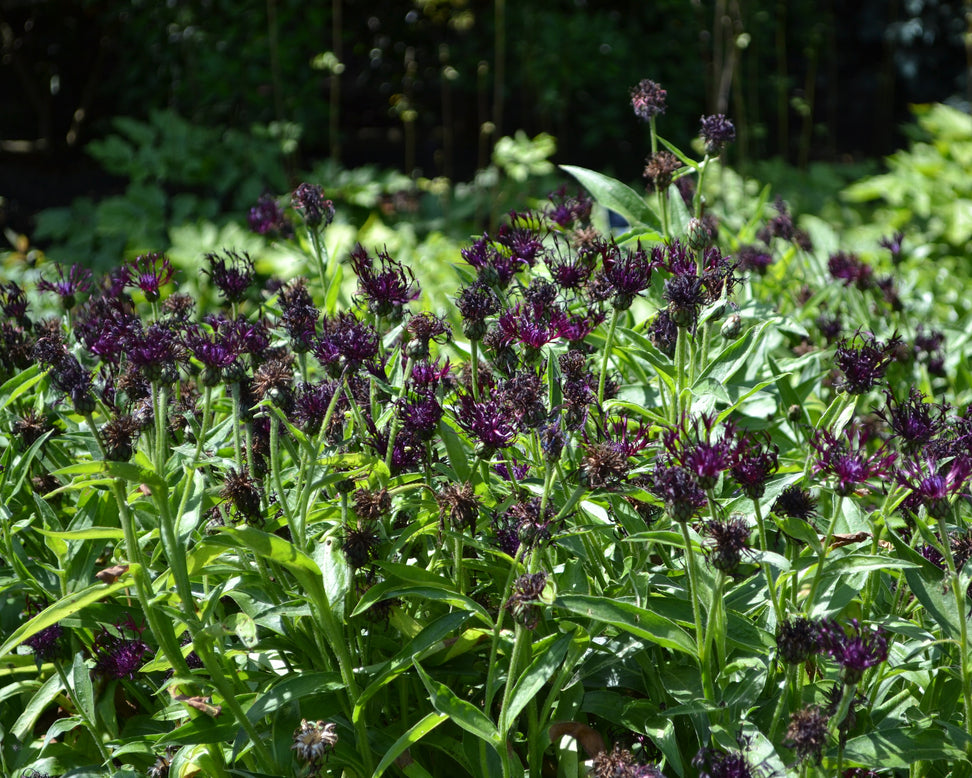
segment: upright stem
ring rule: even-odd
[[[707,647],[705,643],[705,632],[703,624],[700,600],[700,590],[697,563],[691,538],[689,534],[687,522],[677,522],[681,530],[685,547],[686,563],[690,586],[689,597],[692,603],[695,626],[697,651],[700,664],[703,689],[706,699],[712,703],[715,698],[714,689],[709,664]]]
[[[830,521],[818,563],[811,586],[810,592],[806,602],[807,612],[813,607],[815,600],[815,596],[822,578],[828,550],[834,535],[837,521],[840,511],[842,505],[843,497],[837,494],[833,508],[833,514]]]
[[[620,314],[620,310],[614,307],[605,344],[598,384],[597,400],[599,405],[603,404],[607,370],[618,321]]]
[[[949,586],[955,601],[957,618],[959,627],[959,665],[965,714],[965,727],[968,734],[972,737],[972,681],[968,658],[969,647],[967,607],[965,590],[961,585],[946,526],[944,512],[940,512],[937,518],[938,524],[938,529],[949,575]],[[972,750],[972,746],[967,751]]]
[[[760,549],[764,557],[761,563],[761,567],[763,568],[766,580],[776,624],[780,624],[783,620],[778,594],[776,590],[771,567],[765,560],[768,546],[765,522],[761,512],[760,502],[758,498],[753,498],[754,507],[758,530]]]

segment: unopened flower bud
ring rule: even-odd
[[[734,340],[738,338],[741,333],[742,327],[742,321],[741,316],[737,313],[733,313],[726,319],[721,328],[722,337],[728,340]]]

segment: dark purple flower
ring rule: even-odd
[[[522,575],[514,582],[510,596],[504,607],[509,609],[515,620],[529,630],[535,629],[539,622],[541,612],[540,599],[547,582],[547,574],[543,572]]]
[[[471,340],[481,340],[486,331],[486,319],[499,311],[501,306],[500,301],[495,292],[481,279],[477,279],[470,285],[461,290],[456,300],[456,306],[463,320],[463,332]]]
[[[699,768],[699,778],[754,778],[757,774],[742,751],[719,751],[712,749],[701,749],[693,759],[692,765]]]
[[[322,225],[327,226],[333,221],[335,210],[333,202],[325,198],[323,187],[302,182],[292,194],[292,204],[296,211],[302,215],[309,228],[316,228]]]
[[[427,396],[419,399],[402,403],[398,408],[398,414],[404,428],[408,429],[421,441],[431,440],[437,433],[439,421],[444,411],[434,396]]]
[[[944,334],[936,330],[926,330],[923,324],[918,324],[914,342],[914,352],[916,360],[926,365],[930,374],[936,376],[944,376],[944,350],[945,338]]]
[[[597,258],[597,252],[587,247],[574,248],[563,241],[556,241],[551,250],[544,255],[544,261],[554,282],[563,290],[575,292],[583,287],[591,277],[596,266]]]
[[[204,256],[209,265],[208,274],[215,286],[219,289],[225,300],[231,303],[238,303],[244,300],[253,281],[255,270],[253,262],[246,252],[239,252],[223,249],[222,254],[214,252]]]
[[[843,323],[839,312],[822,312],[815,318],[815,324],[820,332],[823,336],[828,344],[837,341],[841,336],[843,329]]]
[[[883,376],[894,355],[895,348],[900,341],[895,334],[887,343],[877,340],[871,333],[858,333],[851,340],[845,339],[838,344],[835,354],[835,362],[843,374],[843,388],[850,394],[863,394],[875,387]],[[860,346],[855,344],[859,337],[861,341]]]
[[[325,317],[322,334],[314,344],[313,351],[319,362],[334,373],[340,372],[342,364],[350,370],[356,370],[363,363],[373,361],[379,354],[379,337],[376,330],[369,324],[359,321],[350,311],[331,317]]]
[[[362,521],[356,526],[345,526],[342,533],[341,546],[350,567],[355,570],[359,569],[367,565],[375,559],[381,544],[381,540],[376,528],[378,523],[369,521]]]
[[[828,258],[828,270],[834,279],[843,281],[845,287],[853,285],[862,290],[866,289],[873,284],[873,268],[861,260],[856,254],[839,251]]]
[[[151,648],[139,638],[143,629],[138,627],[130,616],[124,624],[115,624],[116,635],[104,627],[92,646],[96,658],[95,671],[109,679],[133,678],[135,673],[144,663],[145,655],[151,652]],[[130,640],[123,637],[125,629],[134,635]]]
[[[456,409],[456,420],[460,427],[474,437],[488,450],[492,450],[504,448],[512,443],[517,435],[516,421],[507,410],[501,400],[491,397],[484,397],[477,403],[470,394],[462,393],[459,398],[459,405]]]
[[[18,285],[12,281],[12,282],[0,284],[0,305],[5,315],[21,324],[26,324],[26,314],[28,307],[28,303],[25,291]]]
[[[897,455],[888,451],[883,444],[873,454],[869,454],[866,447],[866,436],[860,430],[848,429],[840,440],[827,430],[818,430],[810,442],[817,453],[813,472],[831,475],[836,479],[835,490],[840,496],[846,496],[860,489],[875,488],[867,482],[872,479],[886,480]]]
[[[772,255],[764,248],[752,245],[740,246],[737,255],[738,269],[744,272],[754,272],[760,275],[765,275],[768,268],[774,261]]]
[[[50,280],[42,278],[35,287],[40,291],[50,291],[56,293],[60,298],[65,309],[73,308],[78,294],[88,291],[91,287],[91,281],[92,275],[91,271],[76,264],[71,266],[66,276],[63,266],[57,262],[55,266],[56,279]]]
[[[515,457],[511,457],[509,463],[505,460],[501,460],[493,465],[493,470],[505,480],[510,481],[514,478],[519,481],[526,477],[530,471],[530,465],[527,463],[519,463]],[[510,467],[512,467],[512,479],[511,476]]]
[[[816,515],[816,500],[809,491],[796,484],[792,484],[784,489],[774,502],[771,510],[779,516],[807,520]]]
[[[665,112],[667,91],[656,82],[649,79],[643,79],[638,85],[631,90],[631,104],[636,116],[646,122],[652,118]]]
[[[779,657],[788,664],[798,664],[804,662],[811,656],[821,651],[820,634],[817,622],[801,616],[778,623],[776,630],[776,644]]]
[[[67,395],[78,413],[83,415],[92,412],[96,406],[92,391],[92,379],[90,371],[83,367],[74,355],[69,352],[63,342],[57,342],[51,337],[41,337],[34,346],[34,356],[38,362],[46,367],[52,382],[57,389]]]
[[[893,236],[882,238],[879,243],[882,247],[887,249],[891,254],[892,261],[895,265],[900,264],[904,233],[900,232],[896,232]]]
[[[926,458],[922,461],[903,462],[894,476],[900,485],[912,489],[912,493],[902,505],[909,510],[916,511],[919,505],[923,505],[930,516],[936,519],[944,518],[948,513],[951,497],[960,492],[967,486],[972,475],[972,459],[968,454],[960,453],[941,464],[932,457]]]
[[[89,352],[113,367],[117,367],[131,339],[138,336],[142,328],[141,323],[128,296],[97,295],[86,301],[79,311],[75,319],[75,334]]]
[[[662,310],[652,320],[648,330],[648,338],[656,348],[670,359],[674,359],[677,343],[678,327],[667,310]]]
[[[743,491],[750,499],[757,499],[762,496],[767,480],[778,468],[778,449],[770,443],[767,435],[764,440],[755,436],[743,435],[738,440],[731,469],[732,475]]]
[[[731,574],[738,568],[744,553],[752,553],[748,542],[752,531],[742,519],[732,519],[727,521],[717,520],[710,520],[705,523],[704,528],[706,539],[703,544],[703,548],[711,565],[720,571]]]
[[[778,195],[774,204],[777,213],[757,234],[757,238],[765,243],[769,243],[775,237],[809,250],[810,246],[810,240],[808,235],[797,227],[787,205]]]
[[[412,272],[384,252],[378,252],[378,267],[361,245],[357,244],[350,254],[350,262],[359,282],[358,293],[361,299],[365,301],[370,311],[378,316],[400,318],[404,307],[419,296],[419,291]]]
[[[541,219],[529,213],[523,213],[511,212],[509,224],[501,225],[495,241],[507,250],[512,260],[532,268],[544,252],[544,234]]]
[[[172,383],[178,378],[177,363],[184,358],[184,346],[177,332],[164,321],[152,323],[147,329],[132,334],[125,343],[125,354],[133,366],[137,368],[149,382],[161,381],[165,383]]]
[[[890,390],[885,390],[887,404],[884,409],[876,411],[877,415],[886,422],[892,431],[892,437],[900,441],[902,449],[907,453],[918,453],[946,429],[949,405],[924,402],[925,396],[917,387],[911,387],[908,400],[898,402]]]
[[[499,251],[488,236],[484,234],[469,247],[460,250],[460,254],[466,262],[477,270],[479,278],[487,285],[505,289],[516,273],[526,269],[528,265],[523,261],[506,252]]]
[[[231,467],[224,478],[224,485],[219,495],[232,503],[236,515],[242,520],[248,523],[261,523],[263,517],[261,493],[256,483],[245,470],[238,470]]]
[[[25,640],[24,644],[31,648],[38,662],[45,662],[50,661],[61,656],[65,648],[62,639],[64,632],[61,623],[54,623],[31,636]],[[26,612],[29,619],[33,618],[44,609],[42,603],[36,601],[28,596],[26,600]]]
[[[823,749],[827,743],[829,716],[817,705],[808,705],[792,714],[784,743],[788,747],[794,749],[798,760],[803,761],[809,760],[817,764],[821,762]]]
[[[331,403],[338,386],[338,382],[323,382],[311,384],[303,383],[298,386],[294,394],[293,409],[293,421],[305,434],[315,435],[319,432],[327,411]],[[333,418],[339,418],[336,413]]]
[[[721,432],[717,438],[714,434],[716,418],[712,415],[704,415],[693,420],[690,428],[685,418],[678,427],[667,430],[663,436],[663,442],[673,461],[693,474],[700,488],[707,490],[715,486],[721,473],[730,469],[734,462],[736,446],[734,431],[730,424],[724,424]]]
[[[159,299],[161,288],[170,282],[175,274],[168,257],[158,251],[138,256],[138,257],[125,267],[126,275],[126,286],[132,288],[138,288],[144,293],[147,300],[153,302]]]
[[[734,141],[736,137],[736,133],[733,123],[721,114],[702,116],[700,122],[700,135],[704,142],[706,153],[713,156],[719,154],[725,146]]]
[[[618,310],[627,310],[631,305],[635,297],[646,291],[650,286],[654,263],[647,253],[641,249],[640,243],[635,251],[621,249],[613,240],[609,242],[602,242],[596,247],[601,255],[604,276],[609,286],[612,297],[612,306]]]
[[[426,359],[415,362],[408,380],[410,388],[422,395],[433,394],[439,386],[444,386],[449,390],[453,381],[451,374],[451,365],[447,357],[442,365],[437,357],[433,362]]]
[[[266,235],[278,235],[286,239],[293,235],[293,226],[275,197],[269,194],[264,194],[258,200],[256,204],[249,210],[247,219],[250,229],[257,234]]]
[[[299,278],[280,290],[279,302],[281,310],[281,321],[291,341],[291,346],[296,353],[307,353],[313,346],[317,336],[317,324],[320,312],[314,305],[311,297],[306,287],[306,279]]]
[[[844,684],[855,684],[860,681],[865,670],[887,660],[887,641],[883,629],[871,630],[863,630],[857,619],[852,619],[850,632],[830,618],[821,622],[819,626],[819,639],[822,652],[828,654],[841,665]]]
[[[663,296],[668,303],[667,311],[672,321],[680,328],[694,328],[701,308],[706,301],[707,295],[703,280],[696,275],[694,264],[664,281]]]
[[[676,465],[656,463],[648,490],[664,502],[666,510],[674,521],[682,523],[688,521],[700,511],[707,503],[707,499],[695,476],[686,468]]]
[[[224,372],[235,363],[241,354],[240,343],[232,330],[227,327],[221,327],[217,326],[208,332],[197,325],[190,328],[185,336],[185,343],[193,357],[201,362],[206,371],[203,380],[206,385],[214,386],[223,379]]]
[[[565,228],[576,222],[584,222],[589,218],[592,208],[592,200],[580,192],[572,196],[567,195],[566,184],[557,190],[548,195],[551,205],[545,212],[546,217],[561,227]]]
[[[409,318],[404,328],[409,337],[405,352],[410,359],[427,359],[429,355],[429,342],[434,341],[441,344],[447,342],[452,336],[451,326],[443,318],[427,311],[415,315]]]

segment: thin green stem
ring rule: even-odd
[[[967,604],[965,588],[960,581],[945,521],[945,512],[938,512],[937,521],[939,534],[949,576],[949,584],[956,606],[956,616],[959,627],[959,666],[965,714],[965,727],[968,734],[972,737],[972,680],[968,658],[969,649]],[[972,746],[968,746],[967,753],[972,751]]]
[[[598,391],[597,395],[598,405],[603,404],[607,371],[620,313],[619,309],[614,308],[612,314],[604,349],[598,383]]]
[[[757,523],[760,548],[763,557],[761,563],[767,583],[767,587],[776,624],[782,623],[783,617],[773,575],[772,567],[765,559],[768,549],[768,541],[765,521],[762,515],[759,499],[754,497],[752,500]]]
[[[697,563],[692,540],[689,534],[687,522],[677,522],[681,530],[685,547],[686,563],[690,587],[689,598],[692,604],[695,626],[697,651],[700,664],[703,689],[706,699],[712,703],[715,699],[714,690],[705,642],[704,630],[700,598],[701,593],[697,568]]]
[[[811,585],[810,591],[806,603],[806,608],[808,614],[814,606],[816,594],[822,579],[829,548],[836,530],[836,526],[842,505],[843,497],[840,495],[835,495],[833,507],[833,513],[827,531],[817,566]]]

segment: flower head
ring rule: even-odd
[[[887,401],[886,407],[876,412],[891,428],[893,437],[900,441],[902,449],[907,453],[918,453],[945,430],[947,422],[948,405],[924,402],[926,396],[916,387],[911,387],[908,399],[898,402],[890,390],[885,390]]]
[[[860,431],[848,431],[843,438],[839,439],[827,430],[818,430],[811,441],[811,445],[818,453],[814,466],[814,472],[821,472],[834,476],[836,483],[835,489],[839,495],[846,496],[862,488],[875,488],[867,483],[872,479],[882,479],[888,476],[895,459],[895,454],[886,450],[883,444],[875,453],[869,454],[866,448],[866,435]]]
[[[205,258],[209,264],[208,274],[227,302],[238,303],[246,299],[247,292],[253,281],[255,270],[253,262],[246,252],[238,252],[224,249],[221,254],[214,252],[207,254]]]
[[[733,477],[747,496],[751,499],[758,499],[764,493],[767,480],[778,468],[778,448],[769,442],[768,435],[764,441],[755,436],[743,435],[738,440],[731,467]]]
[[[161,288],[170,282],[175,272],[168,258],[163,253],[153,252],[148,254],[140,255],[125,268],[126,274],[126,286],[139,289],[145,294],[145,298],[151,302],[158,300],[161,293]]]
[[[855,684],[861,680],[864,671],[886,660],[888,646],[884,631],[880,627],[876,630],[864,630],[856,619],[851,620],[851,627],[849,632],[835,621],[831,619],[822,621],[819,626],[819,640],[822,652],[828,654],[841,665],[845,684]]]
[[[716,569],[726,573],[733,573],[738,567],[741,561],[743,553],[751,553],[748,543],[751,533],[750,529],[742,519],[733,519],[728,521],[714,520],[707,521],[704,527],[707,538],[703,546],[709,561]]]
[[[56,622],[34,634],[25,640],[24,644],[31,648],[38,662],[45,662],[61,656],[65,647],[62,640],[64,630],[61,624]],[[43,610],[43,605],[27,596],[26,603],[26,610],[28,618],[33,618]]]
[[[294,231],[293,226],[275,197],[269,194],[263,194],[248,213],[247,220],[250,228],[253,232],[263,235],[278,235],[284,238],[292,237]]]
[[[773,503],[772,511],[779,516],[808,520],[816,514],[817,501],[808,490],[801,487],[797,484],[791,484],[784,489]]]
[[[869,333],[859,333],[853,339],[841,341],[836,350],[835,361],[844,375],[843,386],[849,394],[862,394],[874,387],[883,376],[893,357],[895,347],[900,340],[894,335],[888,342],[881,342]],[[861,346],[855,346],[856,337],[861,337]]]
[[[649,288],[654,264],[651,257],[638,246],[637,250],[620,249],[613,240],[609,243],[602,242],[598,247],[602,259],[603,275],[609,285],[613,306],[618,310],[628,310],[636,296],[641,294]]]
[[[448,519],[452,527],[460,531],[467,530],[471,533],[475,532],[476,525],[480,507],[480,501],[470,483],[466,482],[462,484],[450,484],[441,489],[436,495],[436,499],[439,509],[440,521]]]
[[[231,501],[237,515],[247,522],[262,522],[261,494],[254,481],[245,470],[238,470],[231,468],[225,477],[223,488],[220,493],[223,498]]]
[[[603,750],[594,756],[590,774],[594,778],[663,778],[663,774],[653,765],[644,765],[637,762],[632,752],[616,744],[611,751]]]
[[[133,678],[135,673],[143,665],[145,655],[151,652],[151,648],[139,638],[144,628],[138,628],[130,615],[124,624],[115,626],[116,634],[103,627],[101,632],[95,640],[93,647],[96,658],[95,672],[112,679]],[[135,637],[128,639],[123,637],[124,630],[131,632]]]
[[[656,462],[649,490],[664,502],[666,510],[674,521],[682,523],[690,520],[707,502],[706,496],[693,473],[683,467],[676,465],[666,465]]]
[[[648,181],[647,187],[649,192],[658,191],[666,193],[673,180],[674,173],[683,166],[676,156],[667,150],[661,150],[647,158],[643,174],[644,178]]]
[[[706,153],[712,156],[719,154],[724,147],[735,140],[736,132],[733,123],[721,114],[700,117],[700,135],[705,145]]]
[[[43,278],[37,283],[36,288],[40,291],[50,291],[60,296],[64,309],[70,309],[74,307],[77,294],[88,291],[91,287],[91,281],[92,275],[91,271],[76,264],[71,266],[66,275],[63,266],[58,263],[54,265],[56,278],[50,280]]]
[[[345,526],[342,538],[342,548],[349,565],[354,569],[362,568],[376,558],[381,542],[380,537],[376,529],[376,522],[363,520],[356,526]]]
[[[801,761],[810,760],[817,764],[821,762],[823,749],[827,742],[829,716],[817,705],[810,705],[792,713],[784,745],[795,750],[797,758]]]
[[[797,617],[778,623],[776,630],[776,640],[777,650],[781,659],[788,664],[798,664],[804,661],[821,650],[818,623],[804,617]]]
[[[339,740],[336,724],[323,721],[308,721],[304,718],[295,732],[291,749],[295,751],[298,759],[311,765],[317,765],[333,750]]]
[[[314,305],[306,286],[306,279],[299,278],[280,290],[279,302],[281,309],[281,322],[291,341],[291,346],[296,353],[305,353],[311,350],[317,335],[317,324],[320,312]]]
[[[548,195],[551,205],[545,212],[546,218],[563,228],[568,227],[573,223],[586,221],[590,216],[593,204],[590,198],[579,192],[574,195],[567,195],[566,184]]]
[[[378,252],[378,266],[359,243],[350,254],[352,266],[359,282],[358,293],[360,298],[365,301],[370,311],[378,316],[400,318],[405,305],[418,297],[419,291],[412,272],[390,257],[387,252]]]
[[[333,221],[335,213],[334,203],[330,200],[325,199],[323,187],[302,182],[293,193],[292,198],[293,207],[300,213],[309,227],[315,228],[321,225],[327,226]]]
[[[539,602],[547,581],[547,574],[543,572],[522,575],[514,582],[511,594],[506,603],[506,608],[510,610],[515,620],[530,630],[534,630],[539,622],[541,611]]]
[[[667,91],[656,82],[649,79],[643,79],[638,85],[631,90],[631,104],[636,116],[646,122],[652,118],[665,112]]]
[[[839,251],[828,258],[828,269],[833,278],[842,281],[846,287],[853,285],[862,290],[866,289],[873,284],[873,268],[861,260],[856,254]]]

